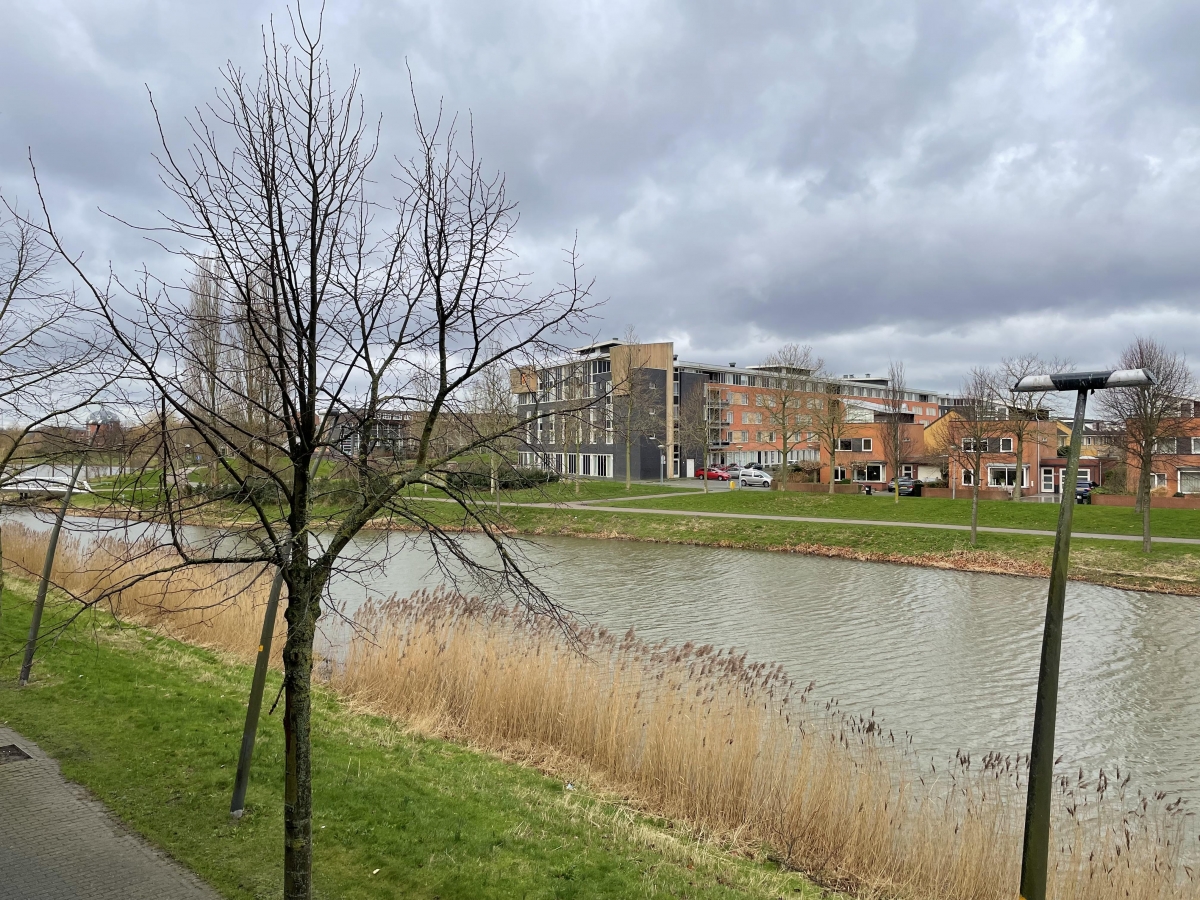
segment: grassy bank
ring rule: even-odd
[[[382,718],[356,712],[327,689],[321,689],[314,710],[315,873],[318,896],[332,898],[425,897],[455,898],[648,897],[744,898],[817,895],[803,880],[767,865],[729,856],[661,822],[518,766],[446,741],[422,738]],[[251,669],[211,651],[191,647],[138,628],[118,628],[109,616],[98,614],[40,653],[32,685],[17,690],[15,654],[29,624],[29,587],[6,591],[0,623],[0,720],[34,740],[61,762],[65,776],[86,786],[128,824],[232,898],[277,897],[280,889],[282,765],[283,739],[277,720],[263,717],[245,818],[234,824],[227,810]],[[55,606],[47,622],[65,611]],[[273,675],[268,696],[279,684]]]
[[[957,500],[938,498],[902,497],[898,504],[891,495],[854,495],[789,492],[748,489],[623,502],[616,505],[680,510],[780,515],[959,525],[970,526],[971,512],[969,488]],[[1057,524],[1059,504],[982,500],[979,505],[979,526],[1055,531]],[[1073,518],[1073,531],[1122,535],[1142,535],[1141,515],[1132,508],[1077,504]],[[1151,519],[1152,536],[1200,539],[1200,511],[1179,509],[1153,509]]]
[[[518,533],[663,542],[800,553],[981,572],[1048,577],[1053,547],[1052,537],[979,533],[977,547],[971,548],[968,533],[948,530],[848,525],[832,522],[794,522],[666,515],[617,513],[583,509],[544,509],[524,507],[504,511],[508,524]],[[1200,595],[1200,546],[1157,544],[1147,556],[1136,542],[1077,539],[1072,541],[1071,578],[1128,589]]]

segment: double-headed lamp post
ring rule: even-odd
[[[1157,383],[1156,377],[1145,369],[1026,376],[1013,387],[1017,392],[1077,391],[1077,397],[1054,548],[1043,639],[1029,770],[1020,888],[1022,900],[1045,900],[1047,887],[1050,817],[1053,782],[1054,745],[1065,592],[1068,570],[1075,487],[1078,473],[1081,439],[1088,393],[1097,390],[1124,387],[1147,387]]]

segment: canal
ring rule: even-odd
[[[523,544],[534,576],[574,613],[620,633],[633,626],[643,638],[710,643],[746,652],[752,661],[780,662],[797,682],[816,681],[818,698],[838,698],[844,711],[874,715],[896,734],[911,733],[914,747],[939,765],[955,751],[1025,753],[1029,747],[1046,587],[1043,580],[772,553],[620,541],[542,538]],[[1200,609],[1195,598],[1127,591],[1073,582],[1068,586],[1057,747],[1072,768],[1132,771],[1135,785],[1200,797]],[[368,596],[403,594],[444,581],[427,547],[405,535],[378,534],[363,537],[355,547],[363,564],[333,583],[334,599],[348,614]],[[471,551],[487,555],[484,538],[467,536]],[[26,512],[8,518],[34,524]],[[72,531],[87,529],[86,521],[74,520]],[[337,640],[332,620],[327,635]]]

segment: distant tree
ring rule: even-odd
[[[1143,552],[1151,552],[1150,520],[1153,454],[1182,433],[1180,402],[1191,399],[1195,389],[1194,379],[1183,354],[1169,350],[1155,339],[1138,336],[1123,351],[1115,367],[1119,369],[1146,368],[1157,378],[1157,384],[1147,388],[1117,388],[1099,392],[1100,407],[1106,416],[1124,430],[1129,454],[1137,458],[1139,469],[1136,504],[1142,515]]]
[[[707,385],[702,383],[699,389],[681,393],[680,401],[675,415],[676,442],[683,450],[699,448],[701,453],[701,468],[706,471],[709,465],[711,434],[711,426],[708,418]],[[707,476],[701,479],[704,491],[708,491]]]
[[[905,403],[907,390],[905,368],[903,361],[889,361],[888,383],[883,392],[885,415],[882,432],[884,457],[886,463],[892,474],[894,502],[898,504],[900,495],[898,482],[900,470],[906,456],[904,432]]]
[[[829,493],[835,493],[837,457],[841,440],[849,435],[854,426],[850,419],[847,405],[842,394],[842,384],[830,375],[819,373],[814,378],[818,392],[815,396],[806,400],[806,409],[811,401],[812,407],[808,412],[813,433],[817,436],[820,446],[828,456],[830,472]]]
[[[649,353],[631,324],[626,329],[622,339],[624,346],[622,353],[627,355],[621,372],[614,364],[611,384],[613,416],[613,430],[616,440],[624,447],[626,490],[632,490],[632,448],[643,440],[654,436],[665,430],[665,416],[660,404],[659,392],[655,391],[651,379]],[[669,436],[663,433],[662,440],[664,444]]]
[[[1001,419],[994,397],[994,375],[985,369],[976,367],[972,370],[962,386],[961,403],[948,417],[945,432],[946,445],[943,449],[951,462],[956,462],[961,472],[970,472],[972,495],[971,526],[971,546],[977,546],[979,492],[983,475],[983,456],[988,450],[989,442],[1005,430],[1006,423]],[[949,478],[954,479],[954,468],[951,464]]]
[[[1068,361],[1056,359],[1045,361],[1033,353],[1003,359],[999,368],[993,375],[993,393],[1006,412],[1007,418],[1007,430],[1013,435],[1017,469],[1012,496],[1013,500],[1019,501],[1022,495],[1022,479],[1025,445],[1031,440],[1041,443],[1044,439],[1040,429],[1040,423],[1049,419],[1050,412],[1047,406],[1049,391],[1014,391],[1014,386],[1023,378],[1030,375],[1062,372],[1070,366]]]
[[[780,347],[763,362],[765,387],[756,395],[766,407],[767,419],[771,425],[780,455],[774,487],[778,490],[785,490],[789,472],[788,458],[791,450],[804,441],[806,431],[811,424],[811,417],[806,407],[806,401],[810,398],[813,375],[823,367],[823,360],[816,356],[811,347],[790,343]]]

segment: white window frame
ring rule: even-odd
[[[900,467],[901,471],[900,477],[905,478],[914,478],[914,466],[911,464],[904,464]]]
[[[834,475],[833,479],[835,482],[847,480],[846,475],[846,470],[844,466],[836,466],[834,469]]]
[[[873,438],[862,438],[862,452],[873,452]]]
[[[971,486],[973,483],[974,471],[964,466],[961,471],[962,483],[965,486]]]
[[[1013,452],[1013,439],[1010,437],[1007,438],[1003,437],[1000,440],[1000,452],[1005,453],[1009,453]]]
[[[1200,455],[1200,437],[1191,437],[1191,453],[1194,455]]]
[[[1161,488],[1165,488],[1167,485],[1167,477],[1165,473],[1152,473],[1152,482],[1151,487],[1152,489]]]
[[[1055,482],[1055,469],[1052,467],[1043,467],[1041,470],[1041,493],[1053,493]],[[1049,479],[1048,485],[1047,478]]]

